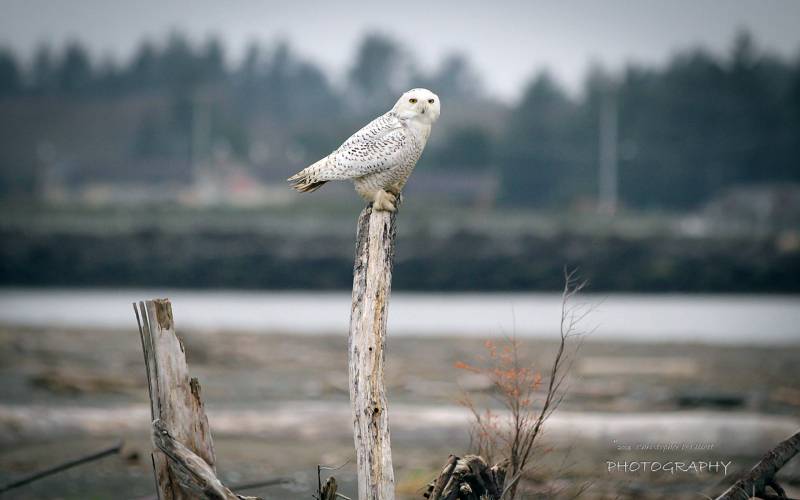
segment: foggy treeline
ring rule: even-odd
[[[747,33],[740,33],[724,55],[693,47],[680,51],[661,67],[630,64],[618,73],[594,65],[576,96],[566,91],[546,70],[533,75],[516,102],[508,104],[487,95],[479,72],[464,55],[452,54],[431,71],[419,69],[402,43],[378,34],[364,37],[342,82],[333,83],[323,70],[296,54],[288,42],[250,45],[242,59],[232,64],[221,41],[213,38],[197,43],[176,32],[159,42],[143,41],[130,59],[121,61],[97,57],[77,41],[56,49],[43,44],[29,59],[6,49],[0,50],[0,193],[6,199],[34,197],[43,176],[57,174],[66,185],[94,182],[190,183],[194,164],[221,156],[239,164],[260,181],[277,182],[332,150],[368,119],[389,108],[401,91],[414,86],[429,87],[442,97],[444,114],[419,168],[493,177],[498,181],[497,202],[547,208],[573,206],[596,198],[600,109],[610,104],[618,115],[618,160],[621,203],[631,208],[695,209],[733,185],[800,181],[800,56],[788,61],[764,51]]]

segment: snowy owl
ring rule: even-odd
[[[327,156],[288,179],[293,188],[301,192],[313,192],[328,181],[352,179],[356,190],[365,200],[372,202],[375,210],[395,211],[398,198],[403,187],[420,157],[430,135],[432,125],[440,116],[440,102],[438,96],[429,90],[418,88],[407,91],[400,97],[391,110],[372,121],[345,141],[340,147]]]

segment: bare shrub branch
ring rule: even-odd
[[[593,309],[590,305],[573,303],[575,296],[584,289],[586,283],[576,279],[575,273],[565,271],[565,284],[563,290],[558,344],[553,362],[545,377],[528,362],[521,359],[521,346],[515,335],[498,344],[491,341],[485,341],[486,354],[477,358],[477,364],[456,363],[457,368],[487,376],[494,390],[493,395],[506,411],[501,414],[488,409],[479,409],[471,396],[465,392],[459,402],[471,412],[473,418],[470,432],[471,450],[490,463],[505,459],[508,463],[508,479],[500,498],[510,500],[515,498],[519,482],[529,465],[545,422],[559,406],[565,394],[565,381],[574,360],[574,355],[567,354],[571,339],[584,335],[579,329],[582,322]]]

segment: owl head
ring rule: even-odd
[[[440,101],[438,96],[434,93],[427,89],[421,88],[415,88],[406,92],[401,96],[393,107],[393,111],[402,119],[414,119],[427,124],[432,124],[437,120],[440,114]]]

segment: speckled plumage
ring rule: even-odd
[[[372,121],[353,135],[331,154],[288,179],[294,189],[303,192],[312,192],[328,181],[352,179],[357,192],[368,201],[372,201],[377,209],[394,210],[396,200],[420,157],[429,137],[432,125],[439,116],[440,106],[438,96],[425,89],[413,89],[403,94],[391,110]]]

